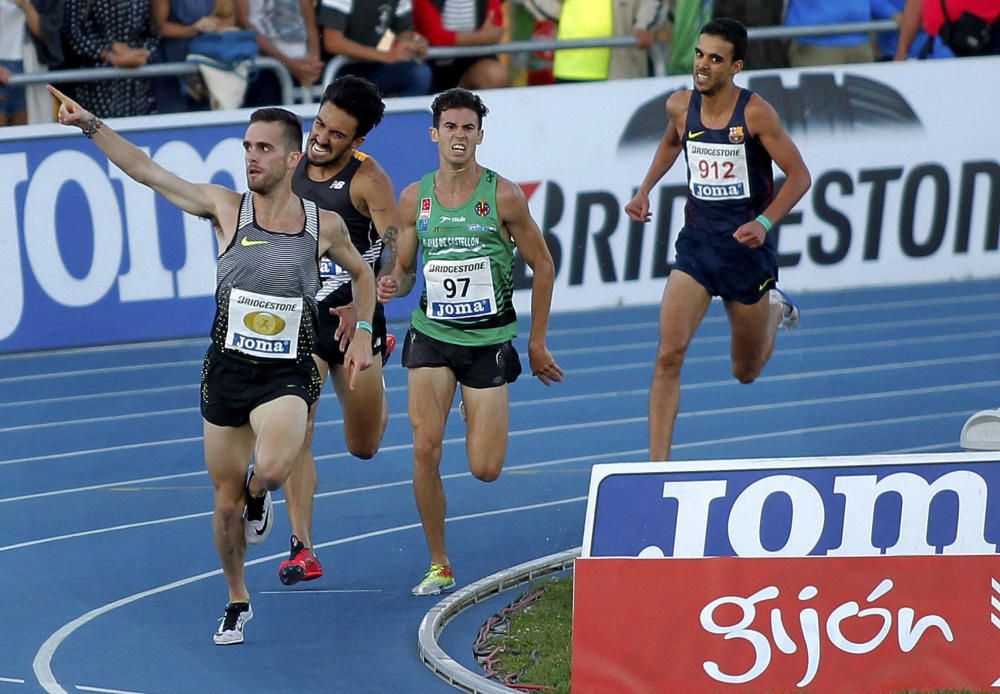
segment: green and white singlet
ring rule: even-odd
[[[512,301],[513,285],[512,275],[515,245],[503,228],[497,211],[496,194],[499,175],[485,167],[474,193],[464,205],[454,208],[441,206],[434,193],[434,173],[426,174],[420,181],[416,227],[422,255],[423,290],[419,306],[412,313],[412,326],[425,335],[450,344],[472,346],[499,344],[512,339],[517,333],[516,316]]]

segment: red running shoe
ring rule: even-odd
[[[382,361],[383,365],[388,361],[396,345],[396,336],[393,334],[387,334],[385,340],[385,351],[384,356]]]
[[[316,555],[311,549],[305,548],[303,544],[296,536],[292,535],[289,559],[280,564],[278,571],[279,578],[284,585],[292,585],[301,581],[308,581],[320,578],[323,574],[323,569]]]

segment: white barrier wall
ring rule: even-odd
[[[761,93],[777,108],[812,172],[814,187],[778,228],[782,286],[795,291],[987,277],[1000,274],[1000,104],[995,97],[1000,58],[986,58],[743,73],[736,81]],[[205,335],[213,310],[215,248],[208,223],[185,216],[125,177],[79,134],[54,125],[0,130],[0,352]],[[644,174],[666,122],[664,100],[671,91],[691,84],[687,77],[501,90],[483,93],[489,109],[479,161],[523,186],[557,263],[554,311],[659,302],[672,255],[674,238],[683,222],[684,166],[680,159],[653,196],[653,222],[632,224],[622,210]],[[189,179],[244,187],[241,141],[248,111],[131,119],[115,123],[158,161]],[[398,191],[437,163],[428,135],[430,97],[392,101],[386,119],[370,136],[365,148],[384,164]],[[390,318],[404,318],[414,303],[412,298],[388,306]],[[519,310],[528,312],[527,292],[514,296]],[[315,105],[297,108],[308,123]],[[529,286],[522,267],[518,268],[519,287]]]
[[[861,65],[826,69],[749,72],[737,76],[737,83],[757,90],[775,106],[803,154],[814,180],[812,188],[778,229],[782,286],[795,291],[954,280],[1000,275],[1000,126],[1000,104],[996,97],[1000,58]],[[652,199],[653,220],[647,225],[631,224],[623,210],[645,172],[666,123],[665,98],[673,90],[690,86],[689,77],[587,84],[486,93],[490,113],[480,159],[526,187],[533,213],[548,236],[559,263],[554,309],[583,309],[602,305],[659,302],[683,214],[686,170],[681,156]],[[528,308],[523,294],[517,308]]]

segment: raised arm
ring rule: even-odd
[[[683,132],[684,123],[690,98],[690,91],[679,91],[671,95],[666,102],[666,109],[668,116],[668,122],[665,132],[660,141],[645,175],[634,197],[625,207],[626,214],[633,220],[645,222],[650,221],[649,205],[649,194],[657,183],[673,165],[682,149],[681,133]]]
[[[62,124],[80,128],[109,159],[132,179],[151,188],[185,212],[212,220],[222,241],[227,231],[234,232],[241,197],[238,193],[217,185],[192,183],[161,167],[144,152],[118,134],[75,101],[49,84],[48,89],[61,103],[57,120]]]
[[[547,328],[555,273],[554,264],[540,229],[531,216],[525,196],[521,188],[505,178],[500,178],[497,189],[497,201],[498,213],[506,229],[514,240],[523,259],[533,273],[531,304],[531,325],[529,337],[529,358],[532,374],[547,385],[562,380],[563,372],[553,358],[546,345]]]
[[[384,303],[397,296],[405,296],[412,290],[416,277],[417,233],[416,229],[419,183],[412,183],[401,193],[398,209],[401,221],[395,237],[391,239],[387,236],[382,239],[387,247],[391,246],[394,255],[391,269],[387,271],[385,264],[378,280],[378,299]],[[385,251],[383,251],[383,263],[385,263]]]

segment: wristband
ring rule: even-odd
[[[373,334],[373,328],[370,322],[363,320],[358,320],[356,324],[356,329],[367,330],[371,334]]]
[[[102,121],[92,114],[86,125],[82,128],[82,132],[88,139],[92,139],[94,135],[103,125]]]
[[[763,214],[760,214],[754,219],[764,228],[765,232],[770,232],[772,228],[773,224],[770,219]]]

